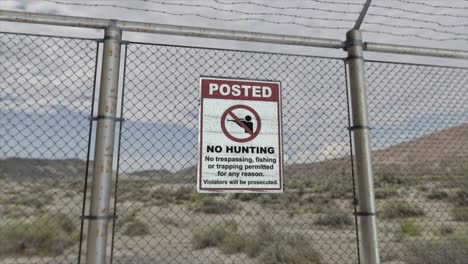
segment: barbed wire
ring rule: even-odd
[[[459,15],[444,13],[439,14],[435,13],[412,10],[396,7],[387,6],[376,4],[372,4],[372,7],[375,8],[380,8],[390,10],[394,10],[408,13],[412,14],[416,14],[432,16],[439,16],[457,18],[468,18],[468,16],[463,15]]]
[[[374,30],[362,29],[361,31],[370,33],[379,34],[389,35],[393,36],[404,37],[410,37],[423,39],[428,40],[441,42],[444,41],[468,41],[468,38],[459,37],[447,38],[438,38],[420,35],[421,34],[413,34],[397,33],[381,30]]]
[[[414,22],[419,22],[437,25],[441,27],[451,28],[464,27],[468,27],[468,24],[445,24],[438,21],[436,21],[421,19],[407,17],[397,16],[384,14],[380,14],[372,13],[373,12],[369,13],[365,16],[370,16],[388,18],[395,19],[406,20]]]
[[[342,22],[354,22],[354,19],[332,18],[320,16],[315,17],[298,15],[290,14],[279,13],[257,12],[248,12],[231,9],[218,8],[218,7],[202,4],[190,4],[180,3],[168,2],[153,0],[131,0],[133,1],[137,1],[157,4],[164,5],[173,6],[192,7],[205,8],[217,11],[233,13],[245,15],[273,16],[278,16],[296,18],[312,20],[322,20]],[[113,0],[104,0],[107,1],[115,1]],[[214,1],[218,0],[211,0]]]
[[[193,16],[211,20],[231,22],[237,21],[256,21],[268,23],[272,24],[285,25],[294,25],[308,28],[317,29],[333,29],[337,30],[348,29],[348,27],[332,26],[318,26],[310,25],[294,21],[276,21],[260,18],[251,17],[245,18],[223,18],[204,15],[197,13],[179,13],[160,10],[145,8],[130,7],[113,4],[80,3],[70,2],[64,2],[53,0],[42,0],[43,2],[47,2],[62,5],[80,6],[89,7],[106,7],[117,8],[135,11],[150,12],[163,14],[177,16]]]
[[[418,5],[424,6],[432,8],[438,8],[449,9],[453,9],[460,10],[460,9],[464,10],[468,10],[468,7],[447,6],[443,5],[439,5],[429,4],[425,2],[416,2],[405,0],[392,0],[390,1],[394,1],[407,4]],[[462,0],[459,2],[465,2],[468,6],[468,1],[464,1]],[[453,2],[457,2],[455,1],[450,1]]]
[[[370,22],[368,21],[364,23],[367,25],[374,25],[388,27],[403,29],[407,29],[426,30],[431,31],[437,33],[448,34],[456,36],[460,36],[462,34],[459,32],[450,31],[444,30],[440,30],[432,28],[433,27],[418,26],[404,25],[390,24],[378,22]]]
[[[269,8],[276,9],[285,10],[289,9],[298,10],[316,10],[329,12],[329,9],[321,10],[319,8],[311,7],[297,7],[299,6],[291,7],[274,6],[266,4],[264,4],[250,1],[228,2],[227,2],[220,0],[210,0],[219,4],[230,5],[252,5]],[[339,2],[316,0],[309,0],[309,2],[313,2],[330,4],[334,5],[359,6],[363,7],[363,3]],[[343,12],[350,13],[349,11],[345,11]],[[336,12],[336,10],[332,10],[330,11]],[[358,14],[361,12],[353,12]]]
[[[248,17],[249,16],[262,16],[287,17],[299,19],[318,20],[323,20],[339,22],[354,22],[354,19],[306,16],[301,15],[287,14],[276,12],[248,12],[231,9],[227,9],[205,4],[199,4],[175,2],[167,2],[156,0],[135,0],[138,1],[163,5],[196,8],[205,8],[220,12],[228,12],[234,14],[239,14],[247,16],[247,17],[230,18],[207,15],[195,12],[173,12],[157,9],[135,7],[115,4],[67,2],[56,0],[42,0],[45,2],[62,5],[66,5],[90,7],[108,7],[136,11],[157,13],[175,16],[192,16],[211,20],[228,22],[255,21],[280,25],[293,25],[307,28],[316,29],[348,30],[350,27],[335,26],[325,25],[326,26],[311,25],[293,20],[289,21],[277,21],[270,19],[255,17]],[[432,32],[454,36],[455,37],[436,37],[426,36],[415,33],[399,33],[382,30],[362,30],[370,33],[391,35],[391,36],[420,38],[425,40],[440,41],[468,40],[465,35],[455,31],[437,29],[429,26],[401,25],[382,22],[366,21],[364,25],[372,25],[402,29],[428,30]],[[435,25],[446,28],[463,28],[468,27],[468,24],[445,24],[438,21],[402,16],[397,16],[370,12],[367,16],[373,17],[397,19],[423,23]],[[228,2],[220,0],[209,0],[219,4],[230,5],[237,5],[248,4],[263,7],[271,7],[281,9],[295,8],[300,9],[302,7],[279,7],[250,1],[236,2]],[[334,11],[330,9],[324,9],[331,12],[351,14],[360,13],[358,12]],[[392,7],[373,5],[377,7],[398,10],[404,9]],[[410,13],[426,13],[418,11],[411,11],[403,10]],[[319,8],[311,8],[316,11],[323,11]],[[396,1],[411,2],[407,0],[393,0]],[[109,2],[115,0],[105,0]],[[325,2],[320,0],[314,2],[320,1]]]

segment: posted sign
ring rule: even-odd
[[[199,131],[199,156],[197,182],[197,191],[202,192],[283,192],[282,155],[281,95],[280,82],[214,78],[202,77],[200,81],[201,95]]]

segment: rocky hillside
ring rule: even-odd
[[[75,159],[54,160],[40,159],[9,158],[8,158],[6,159],[0,159],[0,179],[6,179],[15,181],[51,179],[78,179],[85,176],[86,161]]]
[[[376,174],[394,173],[401,174],[423,175],[432,174],[462,174],[468,172],[468,123],[460,126],[442,130],[433,133],[410,141],[401,143],[381,150],[373,151],[374,170]],[[85,176],[86,161],[76,159],[56,160],[9,158],[0,160],[0,178],[12,180],[30,180],[48,178],[54,178],[71,179]],[[349,175],[351,167],[349,157],[310,163],[285,165],[284,172],[287,177],[320,177]],[[122,178],[139,179],[149,179],[163,181],[194,182],[196,178],[196,167],[192,166],[173,173],[167,170],[150,170],[138,171],[127,174],[121,174]]]

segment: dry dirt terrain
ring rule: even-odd
[[[350,158],[343,158],[306,164],[288,164],[285,169],[286,192],[282,194],[197,194],[195,190],[195,167],[189,167],[174,173],[163,170],[147,170],[120,174],[117,203],[117,216],[114,228],[114,263],[357,263],[356,229],[354,215],[353,192]],[[373,152],[380,246],[382,263],[417,264],[468,263],[468,125],[462,125]],[[76,263],[78,256],[84,180],[86,162],[79,160],[38,160],[11,158],[0,161],[0,263]]]

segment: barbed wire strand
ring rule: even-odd
[[[373,13],[371,12],[372,13],[368,13],[367,16],[379,17],[395,19],[412,21],[413,22],[418,22],[432,24],[437,25],[441,27],[451,28],[464,27],[468,27],[468,24],[445,24],[438,21],[436,21],[421,19],[406,17],[390,15]]]
[[[379,22],[371,22],[367,21],[363,24],[368,25],[372,25],[388,27],[403,29],[407,29],[426,30],[431,31],[437,33],[448,34],[456,36],[464,35],[459,32],[449,31],[445,30],[441,30],[435,29],[431,27],[422,26],[400,25],[394,24],[390,24]]]
[[[272,24],[293,25],[309,28],[316,29],[348,30],[348,27],[332,26],[318,26],[310,25],[294,21],[275,21],[256,17],[238,18],[223,18],[204,15],[197,13],[178,13],[146,8],[142,8],[130,7],[113,4],[82,3],[70,2],[65,2],[54,0],[42,0],[46,2],[63,5],[81,6],[90,7],[109,7],[137,11],[158,13],[177,16],[193,16],[211,20],[231,22],[242,21],[258,21]],[[381,30],[362,30],[366,32],[378,34],[384,34],[402,37],[413,37],[427,40],[438,41],[468,40],[468,38],[459,37],[445,38],[438,38],[425,36],[418,34],[409,34],[397,33]],[[439,33],[443,33],[457,35],[461,35],[460,33],[438,30],[425,27],[408,26],[406,28],[421,29],[427,29]],[[378,22],[366,22],[366,24],[372,24],[393,27],[404,28],[404,26],[399,26]],[[389,17],[389,15],[375,14],[369,14],[370,16]],[[402,17],[396,17],[401,19],[418,20]],[[452,25],[448,27],[456,27],[463,26],[465,25]],[[142,0],[145,1],[159,2],[161,1],[147,0]],[[229,12],[235,12],[235,10],[230,10]],[[440,24],[431,20],[430,22]]]
[[[248,12],[230,9],[225,9],[203,4],[185,4],[179,3],[167,2],[152,0],[131,0],[133,1],[137,1],[157,4],[171,6],[194,7],[201,8],[205,8],[217,11],[233,13],[245,15],[273,16],[278,16],[295,18],[313,20],[322,20],[342,22],[353,22],[356,20],[350,19],[337,18],[321,17],[315,17],[298,15],[290,14],[278,13],[256,12]],[[103,0],[106,1],[116,1],[114,0]],[[129,0],[126,1],[129,2]]]
[[[291,7],[271,6],[273,5],[264,4],[256,2],[249,1],[229,2],[227,2],[219,0],[210,0],[219,4],[230,5],[252,5],[269,8],[276,9],[285,10],[289,9],[300,10],[316,10],[319,8],[311,7],[298,7],[300,6]],[[322,0],[309,0],[306,2],[313,2],[330,4],[337,5],[354,6],[358,6],[362,7],[364,4],[360,3],[342,2],[334,2],[330,1],[330,2]],[[358,13],[360,12],[355,12]]]
[[[375,8],[380,8],[390,10],[394,10],[412,14],[426,15],[429,16],[439,16],[457,18],[468,18],[468,16],[463,15],[459,15],[444,13],[439,14],[435,13],[418,11],[414,10],[405,9],[403,8],[386,6],[377,4],[373,4],[372,7]]]
[[[410,34],[396,33],[387,31],[379,30],[374,30],[362,29],[363,32],[365,32],[377,34],[382,34],[395,36],[402,37],[411,37],[440,42],[445,41],[468,41],[468,38],[457,37],[449,38],[437,38],[419,35],[420,34]]]
[[[112,4],[90,4],[78,3],[64,2],[53,0],[43,0],[41,1],[62,5],[78,6],[91,7],[106,7],[117,8],[135,11],[150,12],[163,14],[177,16],[193,16],[211,20],[230,22],[249,21],[256,21],[280,25],[294,25],[303,27],[307,28],[318,29],[324,29],[345,30],[349,29],[348,27],[332,26],[315,26],[293,21],[274,21],[266,19],[260,18],[222,18],[209,16],[196,13],[178,13],[152,9],[144,8],[129,7]]]
[[[390,1],[394,1],[407,4],[418,5],[424,6],[432,8],[441,8],[445,9],[468,10],[468,7],[447,6],[443,5],[439,5],[429,4],[425,2],[416,2],[405,0],[392,0]],[[465,2],[468,6],[468,1],[462,1],[460,2]],[[455,1],[450,1],[453,2]]]
[[[318,11],[331,13],[348,14],[359,14],[359,11],[346,11],[329,9],[316,7],[301,7],[297,6],[291,7],[282,7],[259,3],[247,1],[241,2],[225,2],[218,0],[207,0],[223,5],[253,5],[268,8],[280,10],[301,10]],[[158,4],[163,5],[180,6],[189,7],[203,7],[208,8],[215,9],[216,7],[210,5],[200,4],[178,3],[153,0],[132,0],[135,1],[139,1]],[[226,11],[226,9],[217,8],[221,11]],[[119,0],[103,0],[105,1],[117,1]],[[130,0],[125,0],[128,2],[133,2]],[[92,1],[100,1],[98,0],[89,0]],[[355,4],[361,6],[363,4]],[[234,10],[231,9],[231,11],[236,11]],[[274,13],[268,13],[273,14]]]

